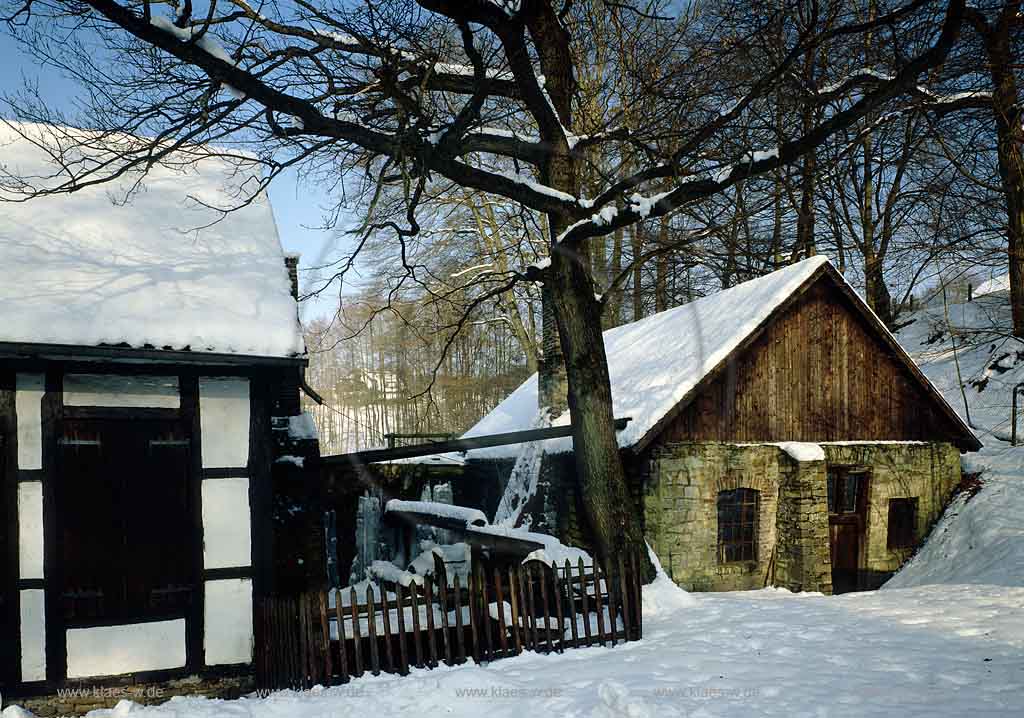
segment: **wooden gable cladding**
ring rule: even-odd
[[[975,440],[927,385],[879,327],[837,279],[826,270],[814,278],[694,391],[692,398],[683,401],[675,415],[663,424],[655,441],[793,441],[896,440],[948,441],[964,448],[977,448]]]

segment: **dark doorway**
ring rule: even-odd
[[[862,573],[869,475],[868,470],[850,467],[829,467],[827,481],[830,546],[831,553],[833,593],[838,594],[862,589],[861,581]]]
[[[5,446],[4,437],[0,434],[0,689],[13,683],[16,675],[16,648],[17,642],[14,638],[19,628],[15,611],[17,604],[14,593],[16,589],[15,558],[17,536],[14,531],[15,513],[13,484],[8,484],[5,472]]]
[[[189,486],[189,443],[185,425],[180,421],[147,420],[65,420],[60,443],[60,464],[56,498],[59,521],[63,617],[68,626],[124,622],[185,616],[193,600],[196,511]]]

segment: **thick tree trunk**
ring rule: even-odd
[[[557,240],[569,224],[569,217],[554,212],[548,216],[551,239],[551,264],[544,279],[545,313],[545,364],[549,363],[552,349],[547,342],[551,314],[555,317],[567,381],[567,402],[572,421],[577,486],[586,519],[591,529],[596,553],[608,558],[627,546],[634,550],[644,546],[639,511],[629,494],[615,432],[610,383],[602,333],[601,305],[596,296],[585,245],[568,251]],[[539,56],[546,89],[563,127],[572,128],[571,105],[576,88],[569,38],[550,3],[538,3],[526,22]],[[579,196],[580,168],[564,137],[549,132],[543,139],[551,143],[554,150],[541,170],[541,181],[556,189]]]
[[[1021,150],[1023,113],[1017,97],[1018,93],[1014,71],[1012,37],[1015,20],[1012,13],[1004,11],[997,26],[985,38],[993,84],[993,110],[996,127],[998,163],[1001,183],[1004,191],[1007,215],[1007,242],[1013,334],[1024,339],[1024,161]]]
[[[566,371],[559,338],[552,289],[549,282],[545,282],[541,290],[542,336],[542,353],[538,360],[538,406],[542,409],[547,408],[554,419],[562,414],[568,407],[567,400],[567,390]]]
[[[801,183],[801,201],[798,214],[796,251],[798,260],[816,255],[815,234],[815,210],[814,201],[816,170],[816,159],[815,152],[810,152],[804,159]]]
[[[892,299],[884,277],[882,260],[874,253],[872,245],[865,244],[865,291],[868,304],[880,319],[889,327],[892,323]]]
[[[594,539],[594,548],[600,556],[614,555],[626,547],[643,547],[643,536],[637,508],[628,490],[613,423],[611,390],[603,341],[599,303],[594,299],[593,284],[584,266],[572,254],[555,254],[551,268],[551,291],[568,378],[568,405],[572,416],[575,465],[582,505]]]

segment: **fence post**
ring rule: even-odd
[[[605,584],[609,613],[610,631],[613,647],[617,641],[617,628],[620,605],[616,600],[614,575],[613,568],[613,563],[609,555],[604,562]]]
[[[346,641],[344,625],[343,602],[341,589],[335,589],[335,600],[336,602],[335,611],[338,628],[339,652],[339,667],[340,679],[342,683],[348,683],[349,677],[346,649]]]
[[[595,594],[595,606],[597,615],[598,637],[598,645],[604,645],[607,639],[606,626],[604,615],[604,609],[602,601],[602,595],[601,587],[602,581],[599,568],[600,562],[598,558],[594,558],[592,566]]]
[[[358,609],[358,596],[354,587],[350,591],[350,610],[352,618],[353,628],[352,627],[354,654],[354,675],[358,676],[362,676],[364,672],[362,660],[361,633]]]
[[[522,614],[521,605],[521,597],[519,594],[517,571],[511,564],[507,570],[512,622],[511,630],[512,634],[514,653],[518,655],[523,649],[523,645],[520,630],[519,621]]]
[[[419,611],[418,593],[414,581],[409,585],[410,593],[410,598],[413,632],[413,641],[415,653],[415,666],[422,668],[424,665],[424,655],[422,643],[421,626]]]
[[[467,576],[467,605],[469,609],[469,615],[472,644],[472,656],[475,661],[479,662],[481,659],[481,653],[476,606],[476,572],[474,562],[469,565],[469,572]]]
[[[432,581],[429,575],[424,577],[424,587],[426,611],[426,617],[428,637],[429,661],[428,665],[432,668],[438,666],[438,654],[436,640],[436,629],[434,613],[435,608],[434,599],[434,593],[432,587]]]
[[[622,611],[624,627],[624,640],[628,642],[632,639],[631,633],[632,629],[632,618],[630,612],[630,599],[629,601],[630,590],[623,557],[620,552],[617,560],[619,576],[620,592],[622,603]]]
[[[455,614],[456,626],[457,658],[458,663],[464,663],[466,658],[466,653],[464,643],[464,630],[462,617],[461,600],[461,590],[459,576],[456,574],[453,578],[453,598]],[[472,615],[472,610],[469,614]]]
[[[407,649],[405,638],[405,631],[406,627],[404,609],[405,611],[403,590],[401,584],[396,583],[395,588],[397,607],[398,630],[399,650],[399,663],[398,670],[401,675],[406,675],[409,671],[409,665]]]
[[[319,605],[319,613],[321,625],[324,666],[325,671],[324,680],[325,685],[330,685],[333,677],[333,663],[331,653],[331,641],[327,608],[327,589],[325,588],[318,591]]]
[[[573,596],[573,587],[572,568],[569,559],[565,559],[564,566],[564,579],[568,601],[568,606],[570,613],[571,647],[575,648],[579,647],[578,623],[577,618],[576,602]]]
[[[505,602],[502,588],[501,571],[496,565],[493,569],[493,574],[495,585],[495,596],[498,613],[499,635],[499,643],[502,656],[507,655],[508,649],[506,634],[507,627],[504,609]]]
[[[587,585],[588,583],[584,563],[581,556],[578,560],[578,567],[580,583],[582,606],[582,612],[584,623],[585,643],[588,648],[592,645],[592,633],[589,618],[589,600],[587,592]]]
[[[453,665],[453,656],[451,644],[451,635],[448,612],[447,576],[443,559],[435,553],[435,576],[437,579],[438,591],[442,616],[442,630],[446,664],[450,666]]]
[[[370,664],[372,675],[380,675],[379,653],[377,641],[376,620],[376,608],[373,584],[369,584],[367,588],[367,611],[369,640]],[[382,590],[384,607],[387,611],[386,590]]]

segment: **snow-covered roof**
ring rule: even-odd
[[[610,376],[614,417],[629,417],[633,420],[618,435],[619,446],[633,446],[692,389],[766,319],[784,301],[829,260],[816,256],[718,293],[604,332],[604,338]],[[465,434],[465,438],[534,428],[538,413],[538,375],[534,374]],[[520,448],[517,444],[470,451],[470,458],[509,458],[518,455]],[[571,437],[548,440],[544,449],[550,453],[572,450]],[[567,411],[552,422],[555,426],[570,424]]]
[[[620,447],[632,447],[639,442],[711,372],[749,337],[795,292],[830,261],[825,257],[816,256],[689,303],[604,332],[604,338],[611,384],[614,417],[633,419],[617,436]],[[463,435],[467,438],[536,428],[538,413],[538,377],[535,373],[494,409]],[[522,446],[513,444],[468,451],[468,459],[514,458],[519,455]],[[572,448],[572,437],[545,440],[544,449],[547,453],[567,452]],[[934,390],[937,401],[942,403],[968,436],[974,437]],[[551,422],[554,426],[569,425],[570,417],[568,410]],[[838,272],[832,271],[831,275],[856,295]],[[873,317],[871,310],[858,298],[863,311]],[[874,319],[880,331],[891,337],[881,323]]]
[[[238,171],[237,163],[204,154],[193,163],[157,164],[143,177],[131,173],[113,183],[90,186],[70,194],[43,195],[24,202],[19,178],[36,187],[52,187],[62,179],[48,154],[13,128],[46,144],[50,129],[46,125],[0,123],[0,342],[88,346],[113,345],[272,357],[291,357],[305,352],[281,245],[268,199],[262,194],[249,204],[225,215],[210,207],[231,208],[239,204],[238,184],[255,173]],[[117,201],[134,182],[142,182],[125,204]],[[79,132],[60,127],[60,133]]]

